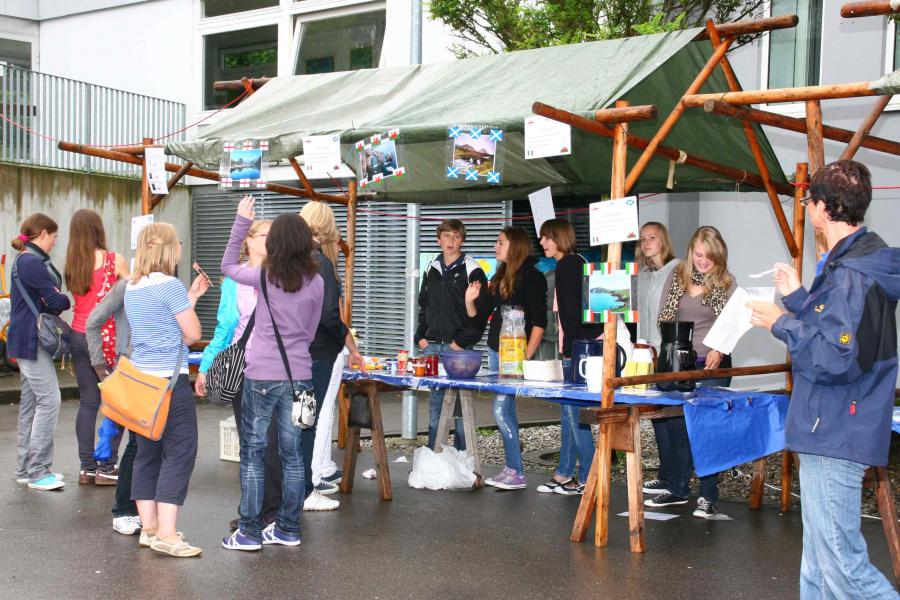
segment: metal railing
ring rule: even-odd
[[[160,138],[185,126],[186,108],[183,104],[20,68],[0,62],[0,113],[30,131],[15,126],[7,120],[0,120],[0,161],[5,162],[88,172],[141,177],[140,166],[58,150],[57,140],[100,146],[139,144],[144,137]],[[165,139],[161,143],[182,140],[186,134],[182,132]]]

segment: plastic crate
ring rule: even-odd
[[[220,460],[235,462],[240,462],[240,447],[237,429],[234,416],[231,416],[219,422],[220,438]]]

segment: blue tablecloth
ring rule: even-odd
[[[615,402],[626,404],[683,405],[696,471],[699,476],[710,475],[779,451],[785,447],[784,426],[788,403],[787,395],[752,391],[739,391],[701,386],[692,393],[668,392],[657,395],[639,395],[620,390],[615,392]],[[600,394],[589,392],[584,385],[559,382],[542,382],[502,379],[493,373],[466,380],[443,377],[419,377],[392,375],[377,371],[365,373],[346,369],[342,379],[351,381],[371,379],[395,386],[417,390],[454,388],[531,397],[561,403],[596,407],[600,402]],[[899,424],[895,416],[895,428]]]

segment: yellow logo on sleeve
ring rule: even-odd
[[[825,304],[820,304],[816,306],[814,310],[818,313],[822,313],[825,308]]]
[[[850,333],[846,332],[842,332],[839,339],[840,343],[846,345],[850,344],[852,337]]]

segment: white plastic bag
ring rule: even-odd
[[[415,449],[413,460],[413,468],[409,475],[408,482],[409,486],[418,489],[429,489],[433,490],[448,489],[469,489],[475,485],[474,458],[465,451],[459,451],[451,446],[442,446],[442,452],[436,453],[426,446]]]

